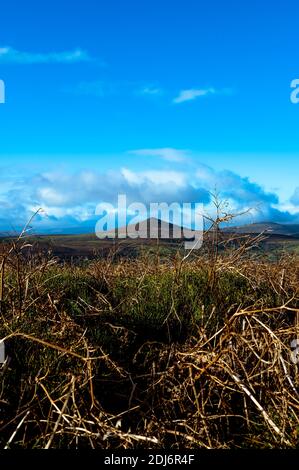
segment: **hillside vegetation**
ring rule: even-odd
[[[210,249],[184,258],[179,251],[172,257],[162,256],[158,248],[142,253],[135,259],[121,259],[110,256],[80,265],[62,264],[55,259],[32,251],[25,239],[21,238],[3,246],[0,268],[0,298],[1,314],[0,337],[5,339],[7,360],[0,370],[0,446],[8,448],[160,448],[164,447],[179,448],[298,448],[299,416],[299,390],[298,367],[291,359],[291,344],[299,335],[298,313],[299,259],[294,255],[283,254],[275,261],[258,256],[248,257],[249,249],[258,245],[258,239],[220,251],[217,242]]]

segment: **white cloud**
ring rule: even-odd
[[[163,90],[161,88],[154,86],[145,86],[137,93],[145,95],[155,96],[163,94]]]
[[[88,62],[93,60],[86,51],[79,48],[72,51],[55,52],[43,53],[39,53],[25,52],[17,50],[11,47],[5,46],[7,47],[0,47],[0,63],[27,64],[33,64],[56,63],[64,63],[69,64],[79,62]]]
[[[179,104],[188,101],[194,100],[200,97],[216,93],[216,90],[213,88],[209,88],[205,89],[189,89],[181,90],[178,96],[172,100],[174,103]]]
[[[78,172],[62,171],[51,172],[29,176],[17,176],[1,187],[0,198],[0,231],[6,230],[14,224],[22,226],[30,217],[33,210],[42,207],[49,217],[40,218],[44,228],[51,228],[72,229],[80,231],[84,223],[92,230],[95,206],[100,202],[116,204],[118,194],[126,194],[128,203],[139,202],[147,204],[151,202],[203,202],[209,211],[211,199],[209,191],[218,190],[221,198],[229,201],[231,206],[238,212],[250,207],[260,209],[255,219],[273,221],[290,222],[299,220],[296,191],[292,202],[281,203],[275,192],[267,192],[263,187],[247,178],[227,170],[218,171],[209,166],[195,162],[188,166],[184,161],[176,170],[162,167],[139,171],[129,167],[103,172],[90,169]],[[162,149],[145,149],[137,151],[144,155],[170,156],[175,149]],[[0,170],[0,181],[7,179],[7,172],[3,172],[3,178]]]
[[[188,150],[184,150],[165,147],[167,148],[142,149],[134,150],[129,152],[130,154],[139,156],[144,157],[158,157],[164,160],[172,162],[185,162],[190,158]]]
[[[45,201],[49,204],[54,206],[58,205],[62,205],[66,203],[66,201],[64,195],[58,192],[56,192],[54,188],[48,187],[44,187],[39,190],[38,194],[41,200]]]

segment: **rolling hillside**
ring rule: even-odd
[[[107,237],[100,240],[95,233],[86,234],[50,235],[34,235],[29,237],[30,242],[46,251],[50,251],[59,258],[68,260],[78,258],[92,259],[96,257],[105,257],[112,252],[124,257],[136,257],[142,248],[149,249],[155,248],[158,244],[165,252],[172,252],[183,246],[183,242],[193,238],[195,232],[191,230],[182,230],[182,228],[157,219],[149,219],[138,223],[136,229],[141,237],[134,239],[126,236],[126,232],[131,233],[134,227],[130,225],[123,227],[118,230],[118,238],[112,238],[112,232],[107,232]],[[286,249],[291,252],[299,252],[299,225],[293,225],[270,223],[265,222],[234,227],[226,227],[221,230],[222,238],[236,236],[256,235],[262,233],[267,237],[262,244],[263,249],[267,251]],[[150,237],[149,222],[155,224],[157,237]],[[211,233],[205,234],[204,239],[206,244],[211,240]],[[2,243],[4,243],[12,238],[3,236]]]

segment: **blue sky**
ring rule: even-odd
[[[217,188],[235,210],[250,207],[258,207],[253,220],[299,222],[299,106],[290,102],[291,81],[299,77],[298,30],[299,4],[294,0],[279,2],[258,1],[138,0],[32,1],[11,0],[1,6],[0,53],[0,79],[5,82],[5,104],[0,104],[0,231],[22,225],[36,207],[43,207],[47,215],[37,221],[38,230],[90,230],[96,204],[104,200],[114,201],[117,193],[126,192],[131,200],[149,202],[158,200],[192,202],[201,198],[209,205],[208,191]]]

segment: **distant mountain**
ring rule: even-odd
[[[51,251],[53,255],[60,259],[66,260],[83,259],[92,259],[111,255],[117,246],[118,256],[131,257],[138,256],[140,246],[149,247],[156,246],[159,239],[159,245],[168,250],[177,250],[183,241],[200,239],[202,234],[188,229],[183,230],[180,226],[157,219],[152,218],[134,224],[119,228],[117,236],[112,237],[113,232],[103,232],[103,239],[99,239],[94,232],[86,233],[56,234],[31,234],[31,241],[35,241],[34,245],[46,252]],[[296,250],[299,254],[299,224],[280,224],[268,222],[238,226],[226,227],[221,230],[225,238],[231,239],[233,234],[253,234],[264,233],[268,235],[263,247],[269,251],[278,248],[283,244],[290,250]],[[204,235],[204,246],[213,240],[213,234],[209,232]],[[138,231],[139,238],[134,239],[130,233]],[[4,244],[7,240],[7,236],[1,240],[0,247],[5,248]],[[149,230],[154,228],[156,229],[154,234]]]
[[[138,230],[140,239],[154,238],[165,239],[177,238],[188,239],[193,239],[196,234],[194,230],[183,228],[177,225],[155,218],[151,218],[141,221],[137,224],[131,224],[115,229],[118,234],[115,238],[126,238],[125,234]],[[269,236],[290,237],[299,239],[299,224],[282,224],[271,222],[261,222],[238,226],[232,226],[222,227],[221,230],[223,233],[246,234],[255,234],[264,233]],[[47,230],[37,231],[32,231],[29,233],[33,236],[53,237],[57,236],[87,238],[98,240],[94,231],[95,223],[91,228],[90,224],[79,224],[76,226],[59,229],[52,228]],[[20,230],[0,233],[0,238],[15,236],[22,231]],[[156,227],[158,237],[150,237],[150,227]],[[113,230],[103,233],[107,238],[112,238]]]
[[[190,239],[194,238],[196,232],[192,230],[184,228],[174,224],[165,222],[165,221],[155,218],[150,218],[139,222],[140,223],[135,224],[128,224],[127,226],[121,227],[116,230],[118,238],[125,238],[126,234],[137,232],[139,237],[143,239],[152,238],[168,239],[175,238],[181,238]],[[114,231],[108,231],[106,234],[107,238],[112,235],[113,235]],[[151,230],[156,236],[151,235]]]
[[[282,224],[271,222],[262,222],[260,223],[255,223],[242,226],[238,226],[226,227],[222,229],[225,232],[235,233],[242,234],[256,234],[264,232],[265,234],[274,235],[279,235],[283,236],[299,238],[299,224]]]

